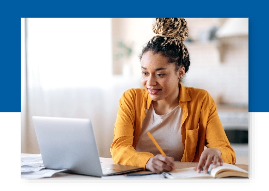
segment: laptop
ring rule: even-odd
[[[45,168],[52,169],[66,169],[68,173],[87,175],[101,177],[101,176],[118,175],[133,172],[142,171],[143,169],[139,167],[129,166],[125,165],[101,163],[100,160],[97,146],[91,121],[88,119],[64,118],[48,117],[33,116],[32,118],[40,150]]]

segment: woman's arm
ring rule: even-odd
[[[220,120],[217,112],[217,108],[215,103],[211,96],[208,98],[212,101],[210,101],[211,105],[207,124],[206,135],[206,147],[209,148],[215,148],[219,149],[221,153],[221,157],[223,160],[223,162],[228,163],[235,164],[236,161],[235,152],[231,146]]]
[[[126,165],[137,166],[145,168],[146,164],[151,157],[154,157],[154,155],[148,152],[137,152],[133,145],[135,126],[137,122],[135,120],[136,110],[135,112],[136,106],[135,108],[136,93],[134,89],[132,89],[125,92],[121,98],[119,102],[119,106],[115,125],[113,142],[110,149],[114,163]]]
[[[196,169],[200,172],[202,167],[204,167],[204,171],[207,172],[207,170],[210,164],[213,163],[213,168],[219,162],[221,166],[223,162],[228,163],[235,164],[236,160],[235,153],[229,142],[222,125],[217,112],[217,108],[215,103],[211,96],[208,93],[208,98],[206,98],[205,105],[209,105],[209,110],[207,110],[208,115],[206,127],[206,142],[205,144],[207,148],[201,155],[198,165]]]

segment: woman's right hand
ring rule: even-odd
[[[160,154],[159,154],[155,156],[151,158],[150,158],[146,165],[146,169],[147,169],[153,172],[157,173],[168,172],[175,168],[174,158],[172,157],[164,156]]]

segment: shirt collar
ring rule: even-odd
[[[179,102],[184,102],[191,101],[191,98],[186,87],[182,85],[184,84],[180,83],[180,91],[179,95],[180,93]]]

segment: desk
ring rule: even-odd
[[[84,175],[72,174],[66,173],[57,173],[50,178],[44,178],[47,179],[99,179],[101,178],[88,176]],[[175,164],[177,169],[179,169],[191,167],[196,167],[198,164],[198,162],[182,162],[176,161]],[[100,161],[103,163],[107,163],[109,164],[113,163],[113,162],[112,158],[106,158],[100,157]],[[248,171],[248,165],[242,164],[237,164],[235,165],[247,171]],[[21,156],[31,156],[31,154],[21,154]],[[112,179],[113,179],[112,175],[111,178]]]
[[[81,175],[73,174],[63,173],[59,172],[61,173],[57,173],[51,177],[44,179],[100,179],[100,177],[94,177]],[[176,164],[176,168],[180,168],[195,167],[197,166],[198,162],[182,162],[176,161],[175,164]],[[243,164],[237,164],[235,165],[247,171],[249,171],[249,165]],[[100,158],[101,162],[112,163],[113,163],[112,159],[110,158],[102,158],[102,157]]]

